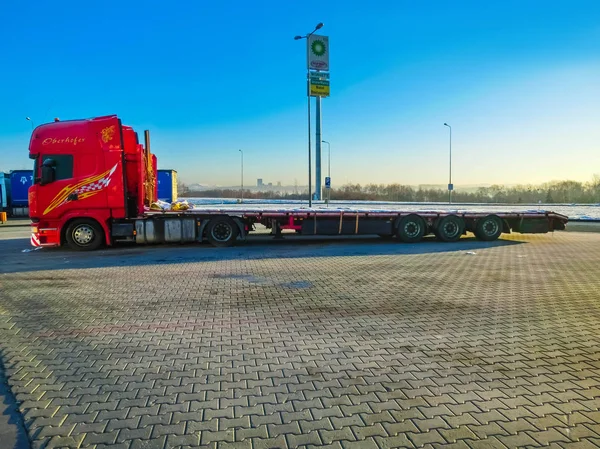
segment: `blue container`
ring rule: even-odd
[[[157,170],[158,190],[158,198],[159,200],[171,203],[177,200],[177,172],[174,170]]]
[[[9,175],[4,173],[0,172],[0,211],[6,211],[9,207],[10,180]]]
[[[28,189],[33,183],[33,174],[32,170],[16,170],[10,172],[11,196],[11,207],[28,207]]]

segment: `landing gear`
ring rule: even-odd
[[[271,234],[275,240],[283,240],[284,238],[281,231],[281,227],[279,221],[275,220],[273,220],[271,224]]]

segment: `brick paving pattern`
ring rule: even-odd
[[[410,245],[373,241],[264,244],[228,249],[201,247],[166,247],[111,250],[89,255],[41,251],[31,255],[40,265],[49,260],[45,270],[27,271],[13,268],[0,276],[0,347],[10,387],[17,399],[33,448],[273,448],[320,447],[350,449],[407,447],[446,448],[511,448],[522,447],[591,448],[600,446],[600,234],[558,234],[537,236],[512,235],[497,243],[470,243],[464,240],[452,245],[432,242]],[[57,265],[62,258],[72,258],[74,263]],[[98,266],[85,268],[90,260]]]

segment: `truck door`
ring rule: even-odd
[[[74,173],[74,156],[71,154],[53,154],[40,154],[36,160],[37,161],[35,183],[39,185],[37,193],[39,203],[47,205],[44,211],[39,211],[44,216],[58,216],[54,212],[57,208],[74,199],[72,189]]]

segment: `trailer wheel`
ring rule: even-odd
[[[225,247],[234,245],[239,234],[239,229],[236,223],[230,217],[217,217],[210,221],[207,227],[207,239],[213,246],[220,247]]]
[[[397,236],[402,242],[409,243],[415,243],[421,240],[425,234],[426,224],[423,218],[415,214],[411,214],[404,217],[399,221],[396,231]]]
[[[82,251],[89,251],[98,249],[104,243],[104,234],[102,229],[94,220],[86,219],[78,219],[71,222],[68,226],[65,232],[65,239],[69,248],[73,250]]]
[[[485,241],[493,241],[498,239],[502,233],[503,229],[503,224],[501,219],[496,215],[489,215],[477,221],[475,232],[476,237],[480,240]]]
[[[464,232],[465,227],[465,223],[463,219],[455,215],[449,215],[439,219],[436,224],[436,236],[441,240],[447,242],[454,242],[459,240]]]

